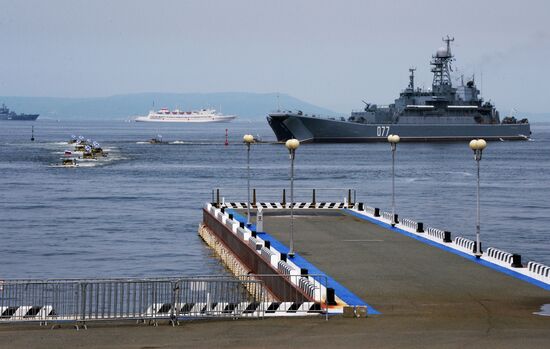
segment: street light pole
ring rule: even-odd
[[[482,158],[482,154],[483,150],[487,145],[486,141],[482,139],[474,140],[470,141],[469,146],[474,152],[474,159],[477,165],[477,199],[476,222],[476,241],[474,253],[477,258],[480,258],[482,254],[481,248],[480,235],[480,162]]]
[[[401,138],[397,135],[395,135],[391,134],[393,135],[389,135],[387,139],[391,146],[392,156],[392,213],[391,224],[393,227],[397,223],[395,220],[395,154],[397,146],[397,142],[398,144]]]
[[[253,135],[247,134],[243,136],[243,140],[247,147],[247,220],[246,224],[249,225],[250,223],[250,216],[251,218],[250,209],[251,204],[250,199],[250,151],[251,145],[254,141]]]
[[[293,257],[295,253],[294,250],[294,213],[293,215],[294,207],[294,183],[293,185],[294,179],[294,168],[295,150],[299,147],[300,143],[297,139],[288,139],[285,145],[289,151],[289,154],[291,162],[290,173],[290,213],[291,217],[290,222],[290,240],[288,256]]]

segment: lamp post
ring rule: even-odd
[[[483,149],[485,149],[487,145],[486,141],[482,139],[475,139],[470,141],[469,146],[474,152],[474,159],[477,164],[477,202],[476,225],[476,242],[475,249],[474,253],[477,258],[480,258],[482,254],[481,248],[480,237],[480,163],[482,156]]]
[[[247,148],[247,201],[247,220],[246,224],[249,225],[250,223],[250,208],[251,204],[250,199],[250,151],[251,145],[254,141],[254,137],[250,134],[246,134],[243,138],[243,142],[246,144]]]
[[[294,217],[293,213],[294,205],[293,187],[294,177],[294,168],[295,150],[299,147],[300,143],[297,139],[290,139],[286,141],[285,145],[289,151],[291,163],[290,174],[290,212],[291,216],[290,227],[290,248],[288,254],[289,257],[293,257],[295,253],[294,250],[294,221],[293,223]]]
[[[390,134],[387,138],[387,139],[391,146],[392,156],[392,213],[391,224],[393,227],[397,223],[395,220],[395,154],[397,146],[397,142],[398,144],[401,138],[397,135]]]

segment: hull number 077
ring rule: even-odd
[[[377,136],[382,137],[386,137],[389,135],[390,127],[391,126],[377,126]]]

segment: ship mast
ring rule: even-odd
[[[409,78],[410,80],[409,85],[409,89],[414,92],[414,73],[416,69],[417,68],[410,67],[412,68],[409,68],[410,75]]]
[[[432,60],[430,64],[433,66],[431,70],[434,74],[432,88],[433,92],[444,92],[452,87],[450,72],[450,64],[453,59],[450,47],[450,42],[454,41],[454,38],[447,37],[442,39],[447,45],[439,48],[434,56],[432,56]]]

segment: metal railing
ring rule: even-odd
[[[121,279],[61,280],[4,280],[0,287],[0,322],[34,321],[45,322],[83,322],[99,320],[149,320],[168,319],[173,321],[187,317],[221,317],[262,316],[262,309],[258,308],[253,312],[245,311],[248,305],[262,302],[264,288],[261,281],[248,279],[211,278]]]
[[[356,190],[348,188],[294,188],[294,203],[303,202],[313,203],[330,202],[346,202],[350,204],[356,203]],[[269,202],[286,204],[290,202],[290,190],[286,188],[251,188],[251,203],[262,202]],[[247,188],[214,188],[211,193],[211,202],[218,204],[225,202],[247,202]]]
[[[277,295],[278,301],[274,302],[266,302],[266,315],[272,313],[278,313],[281,315],[289,315],[294,314],[298,315],[317,314],[323,314],[328,315],[328,307],[335,304],[333,299],[334,295],[327,295],[327,276],[322,274],[299,274],[295,275],[287,274],[283,275],[273,274],[267,274],[257,275],[253,274],[246,277],[253,277],[257,280],[261,280],[269,291]],[[273,308],[277,303],[284,305],[274,309]],[[263,292],[266,296],[268,292]]]
[[[257,275],[250,274],[231,278],[219,276],[183,278],[115,279],[7,280],[0,281],[0,323],[27,322],[54,323],[70,322],[77,325],[92,321],[108,320],[112,321],[129,320],[155,321],[166,319],[174,324],[179,320],[190,318],[227,317],[231,318],[246,317],[260,318],[268,315],[319,314],[327,312],[327,304],[321,300],[321,288],[326,289],[326,276],[303,276]],[[282,296],[275,303],[271,292],[275,287]],[[309,298],[304,297],[304,288],[299,289],[300,277],[303,284],[307,284]],[[291,283],[283,282],[283,278],[294,278]]]

